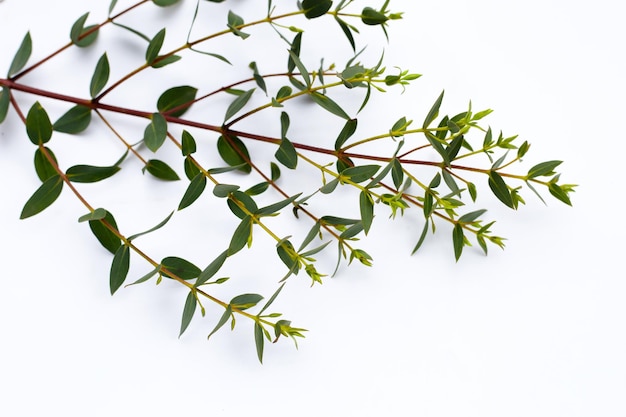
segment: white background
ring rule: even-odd
[[[420,120],[441,90],[446,89],[445,111],[462,111],[471,98],[474,109],[494,108],[489,124],[509,135],[516,133],[533,144],[525,164],[562,158],[563,180],[581,185],[573,196],[573,209],[549,197],[547,208],[528,192],[524,193],[528,204],[515,213],[486,198],[499,233],[508,238],[504,252],[493,248],[486,258],[473,247],[455,264],[446,226],[416,256],[408,256],[421,227],[410,222],[420,216],[388,223],[382,210],[370,238],[361,244],[375,257],[375,267],[343,267],[337,276],[311,289],[303,276],[292,280],[275,306],[297,325],[310,329],[297,351],[289,341],[267,346],[264,366],[257,363],[250,324],[241,318],[234,332],[224,329],[207,342],[205,337],[221,313],[211,306],[205,319],[197,317],[181,340],[177,336],[185,292],[176,286],[145,284],[108,295],[108,270],[111,258],[75,219],[85,211],[67,190],[53,206],[32,219],[18,220],[23,205],[39,183],[31,164],[33,148],[13,110],[0,130],[0,224],[2,277],[0,295],[0,416],[206,415],[345,416],[626,416],[626,279],[620,259],[624,254],[623,179],[625,74],[623,4],[607,0],[593,2],[549,0],[517,2],[473,1],[403,2],[391,1],[391,10],[406,11],[404,20],[392,23],[385,62],[425,75],[402,96],[395,90],[371,103],[381,121],[370,120],[372,128],[384,131],[401,115]],[[64,0],[59,2],[6,0],[0,4],[0,71],[4,74],[25,32],[30,29],[34,45],[32,63],[66,42],[72,21],[91,9],[90,22],[106,18],[107,1]],[[116,183],[122,192],[86,187],[86,193],[96,199],[104,195],[122,213],[127,201],[139,199],[144,212],[120,217],[130,233],[150,228],[174,208],[183,191],[139,175],[137,166]],[[143,243],[158,256],[191,254],[203,266],[223,249],[208,236],[178,234],[176,221],[169,230]],[[62,58],[22,81],[86,96],[86,83],[71,78],[84,72],[88,78],[100,52],[86,55],[85,69],[77,72]],[[273,283],[279,271],[253,249],[253,257],[237,270],[251,282],[235,284],[254,292],[257,278]],[[319,45],[339,61],[349,53],[346,42],[329,19],[328,32]],[[71,150],[94,150],[60,136],[52,142],[66,165],[87,162]],[[195,2],[185,1],[181,7],[167,10],[188,23]],[[155,31],[162,26],[152,12],[132,22]],[[245,12],[247,0],[226,2],[249,21],[254,17]],[[129,52],[142,53],[134,41],[124,46]],[[19,95],[25,109],[33,97]],[[103,160],[112,161],[116,154],[104,151]],[[367,51],[377,57],[382,43]],[[376,32],[364,30],[364,36],[375,39]],[[78,51],[67,51],[76,63]],[[138,278],[144,269],[130,271]]]

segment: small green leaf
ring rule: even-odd
[[[200,275],[201,271],[197,266],[190,262],[184,259],[177,257],[166,257],[161,261],[163,276],[171,277],[170,273],[175,276],[184,280],[188,280],[196,278]]]
[[[196,295],[194,291],[190,291],[186,299],[184,307],[183,312],[179,337],[180,338],[185,331],[189,325],[192,319],[196,309],[197,305],[197,300]]]
[[[139,284],[147,281],[155,275],[160,271],[161,265],[159,265],[132,283],[127,285],[127,286]]]
[[[225,310],[223,314],[218,322],[216,326],[207,337],[207,339],[208,339],[222,327],[228,320],[231,317],[232,313],[232,309],[231,305],[228,305]]]
[[[192,154],[196,152],[197,148],[195,139],[193,137],[188,131],[184,130],[183,129],[182,136],[182,152],[183,156],[187,156]]]
[[[295,36],[291,44],[288,62],[288,73],[292,73],[295,68],[296,64],[292,58],[292,55],[299,56],[301,47],[302,32],[298,32]]]
[[[213,190],[213,194],[218,197],[220,198],[224,198],[228,197],[231,193],[239,189],[241,187],[237,185],[225,184],[216,184]]]
[[[69,110],[56,121],[53,125],[53,130],[64,133],[75,134],[82,132],[89,126],[91,119],[91,109],[88,107],[80,105],[76,105]]]
[[[261,310],[260,309],[259,315],[263,313],[275,300],[276,299],[283,288],[285,284],[286,283],[284,283],[279,286],[279,287],[266,303]]]
[[[309,94],[312,100],[321,107],[333,114],[344,119],[349,120],[351,119],[349,115],[334,101],[327,96],[318,92],[314,91]]]
[[[161,7],[165,7],[173,5],[179,2],[181,0],[152,0],[154,4]]]
[[[86,21],[90,13],[86,13],[78,18],[73,25],[70,32],[70,38],[72,43],[80,47],[86,47],[92,44],[98,38],[99,29],[97,25],[92,25],[85,27]],[[91,32],[87,35],[85,34]]]
[[[294,53],[293,51],[289,51],[290,56],[292,61],[298,69],[306,85],[306,86],[310,88],[312,84],[309,72],[299,58],[298,54]]]
[[[298,158],[297,152],[292,142],[285,137],[281,141],[279,148],[275,154],[276,159],[280,162],[286,167],[294,170],[297,166]]]
[[[440,106],[441,106],[444,95],[444,92],[442,92],[433,105],[430,110],[425,119],[423,124],[423,128],[427,128],[437,117],[439,113]]]
[[[51,123],[48,114],[39,102],[35,102],[31,107],[27,115],[26,124],[27,135],[33,144],[38,145],[44,144],[50,140],[53,132]]]
[[[132,235],[126,239],[129,241],[133,240],[139,237],[153,232],[161,228],[167,224],[175,212],[171,212],[165,219],[155,226],[146,231]]]
[[[425,223],[418,241],[411,254],[413,254],[419,250],[425,240],[426,237],[429,229],[429,224],[428,219]]]
[[[277,164],[276,164],[273,162],[270,163],[271,173],[271,180],[275,182],[276,181],[279,179],[281,174],[280,169]]]
[[[110,225],[113,229],[118,230],[117,224],[112,214],[107,211],[105,217],[99,220],[88,221],[91,230],[103,247],[114,255],[121,245],[121,241],[119,237],[103,224],[103,221]]]
[[[477,210],[466,214],[460,217],[458,220],[459,223],[472,223],[485,213],[488,210],[482,209],[481,210]]]
[[[25,204],[20,215],[20,219],[24,219],[36,215],[51,205],[60,195],[63,187],[63,181],[59,175],[54,175],[46,180],[34,193]]]
[[[147,65],[151,65],[157,57],[162,47],[165,37],[167,29],[163,28],[151,39],[148,46],[146,50],[145,57]]]
[[[152,113],[150,124],[146,128],[144,132],[144,143],[152,152],[156,152],[163,144],[167,136],[167,122],[165,118],[159,113]]]
[[[535,178],[541,176],[550,176],[555,174],[554,169],[563,162],[554,160],[552,161],[547,161],[536,165],[531,168],[528,172],[527,177],[528,179]]]
[[[95,221],[103,219],[106,217],[108,212],[104,209],[102,208],[98,208],[82,216],[78,219],[78,222],[81,223],[87,221]]]
[[[329,182],[328,182],[318,190],[324,194],[329,194],[333,192],[336,188],[339,183],[339,178],[336,178]]]
[[[96,96],[100,93],[107,83],[109,78],[110,72],[110,67],[107,55],[105,52],[98,61],[93,74],[90,84],[90,94],[92,98],[96,98]]]
[[[197,165],[190,156],[186,156],[184,162],[184,168],[185,174],[190,181],[199,173],[201,172]],[[210,170],[209,173],[211,173]]]
[[[0,124],[3,123],[7,116],[10,103],[10,91],[7,87],[3,87],[0,91]]]
[[[397,190],[398,189],[400,188],[403,182],[404,178],[404,172],[402,167],[401,164],[397,158],[393,158],[391,167],[392,174],[392,178],[395,186]]]
[[[108,10],[109,16],[112,13],[116,5],[118,0],[112,0],[109,6],[109,12]]]
[[[356,48],[354,37],[352,33],[351,26],[346,23],[346,22],[342,20],[336,15],[335,14],[335,19],[339,25],[350,44],[354,52]]]
[[[227,140],[224,136],[220,136],[217,142],[218,153],[227,164],[232,167],[237,166],[240,171],[247,173],[251,173],[251,167],[248,161],[250,161],[250,155],[244,143],[240,139],[235,136],[230,135]]]
[[[361,16],[362,22],[367,25],[381,25],[385,23],[389,18],[384,14],[370,7],[365,7],[362,11]]]
[[[462,226],[458,223],[454,225],[453,234],[453,244],[455,256],[456,261],[458,261],[462,253],[464,245],[464,235]]]
[[[363,229],[366,235],[368,233],[374,218],[374,205],[373,200],[370,194],[365,191],[361,191],[360,196],[360,210]]]
[[[129,270],[130,254],[129,247],[126,245],[121,245],[114,255],[110,271],[110,291],[112,295],[119,289],[126,279]]]
[[[176,181],[181,179],[176,172],[168,165],[164,162],[156,159],[152,159],[148,160],[144,168],[146,170],[153,176],[162,180],[169,181]]]
[[[228,251],[228,255],[231,256],[236,253],[240,251],[248,243],[251,236],[252,230],[252,218],[248,215],[243,218],[243,219],[235,231],[231,239]]]
[[[245,92],[237,97],[229,106],[225,114],[224,123],[231,118],[243,108],[251,98],[253,94],[256,89],[254,88]]]
[[[302,193],[299,193],[295,195],[273,204],[264,207],[259,209],[255,214],[262,215],[267,215],[275,213],[294,202]]]
[[[265,338],[262,326],[260,324],[257,320],[255,323],[254,330],[255,343],[257,355],[260,363],[264,362],[263,361],[264,341]]]
[[[169,89],[162,93],[157,102],[157,108],[160,113],[175,117],[180,117],[189,109],[195,99],[198,90],[196,88],[189,86],[177,86]]]
[[[38,147],[35,153],[34,160],[34,164],[36,172],[41,181],[43,182],[55,175],[57,175],[57,171],[55,167],[48,159],[45,155],[41,148]],[[54,154],[49,148],[43,147],[43,149],[49,154],[56,165],[57,160]]]
[[[249,64],[249,68],[253,70],[253,78],[254,78],[257,85],[262,90],[267,94],[267,89],[266,84],[264,79],[259,73],[258,68],[256,62],[252,62]]]
[[[168,65],[176,62],[183,58],[177,55],[168,55],[166,56],[160,56],[155,59],[151,65],[151,67],[156,69],[161,68]]]
[[[571,200],[570,199],[566,191],[560,186],[556,183],[555,182],[551,182],[548,187],[549,189],[550,194],[551,194],[556,198],[562,202],[570,206],[572,206]]]
[[[87,165],[76,165],[67,169],[66,174],[70,181],[80,183],[91,183],[100,181],[110,177],[118,172],[121,168],[118,166],[113,166],[103,167]]]
[[[303,0],[302,7],[304,14],[307,19],[313,19],[321,16],[325,14],[332,6],[332,0]]]
[[[32,51],[32,40],[29,32],[27,32],[23,39],[17,52],[13,59],[9,69],[7,77],[9,78],[21,71],[26,64],[31,55]]]
[[[229,11],[228,16],[228,20],[227,27],[230,28],[234,35],[240,37],[244,39],[248,38],[250,35],[241,31],[237,27],[245,24],[244,20],[238,15],[231,11]]]
[[[368,180],[376,174],[381,167],[377,165],[363,165],[361,166],[351,167],[344,169],[341,173],[341,177],[347,177],[351,181],[355,183],[359,183]]]
[[[255,306],[261,301],[264,297],[258,294],[242,294],[235,297],[231,300],[229,304],[234,308],[241,310],[245,310]]]
[[[282,86],[277,93],[276,98],[278,100],[280,100],[290,96],[291,95],[293,91],[291,87],[287,86]]]
[[[340,150],[345,143],[356,131],[358,122],[357,123],[357,119],[348,119],[345,124],[338,136],[335,142],[335,150]]]
[[[265,192],[269,187],[270,183],[266,181],[264,181],[254,185],[246,190],[245,193],[251,196],[259,195]]]
[[[178,206],[178,210],[181,210],[189,206],[195,202],[201,195],[205,191],[207,179],[203,173],[198,173],[191,181],[185,193]]]
[[[209,264],[199,275],[195,285],[197,287],[205,283],[215,275],[223,265],[228,256],[228,251],[224,251]]]
[[[495,171],[490,171],[489,176],[489,186],[496,197],[503,203],[510,208],[515,209],[515,205],[509,189],[502,177]]]

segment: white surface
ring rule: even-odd
[[[626,278],[619,260],[624,248],[621,201],[625,81],[623,6],[620,2],[543,1],[509,2],[446,0],[431,3],[391,1],[391,9],[406,11],[404,20],[391,25],[386,62],[424,74],[402,97],[394,92],[381,97],[383,128],[402,115],[419,120],[442,89],[446,89],[445,111],[461,111],[471,98],[475,109],[494,108],[490,124],[508,134],[517,133],[533,144],[526,164],[561,158],[565,180],[579,184],[571,209],[550,198],[547,208],[526,192],[528,204],[515,213],[495,205],[490,213],[498,222],[497,232],[508,238],[506,251],[492,250],[487,258],[470,249],[456,265],[445,227],[415,257],[408,256],[419,230],[411,230],[410,216],[403,222],[378,224],[363,245],[375,257],[375,268],[344,267],[338,276],[311,290],[303,277],[290,283],[275,306],[296,324],[310,330],[297,352],[289,342],[266,346],[265,365],[257,364],[250,323],[240,320],[234,333],[224,329],[207,342],[205,336],[221,313],[211,306],[205,319],[196,318],[180,341],[177,336],[185,292],[172,285],[143,285],[108,296],[109,255],[100,249],[85,226],[74,222],[85,211],[67,191],[52,207],[32,219],[18,221],[22,205],[39,183],[31,166],[33,148],[14,114],[0,128],[0,219],[2,278],[0,297],[0,416],[41,416],[182,415],[194,412],[205,415],[344,416],[622,416],[626,414],[626,303]],[[67,0],[56,2],[7,0],[0,7],[0,72],[4,73],[26,30],[32,30],[35,60],[65,43],[72,21],[90,9],[94,20],[104,17],[108,2]],[[130,197],[145,198],[145,212],[124,219],[124,226],[133,233],[157,224],[176,204],[180,194],[140,176],[128,174],[125,181],[135,181],[136,195],[112,195],[93,187],[85,190],[94,200],[105,195],[120,212]],[[209,238],[179,236],[159,234],[179,250],[148,239],[143,244],[157,256],[190,254],[202,266],[222,249]],[[28,82],[85,90],[52,62],[47,76],[35,75]],[[250,282],[240,286],[253,293],[259,269],[266,268],[262,251],[255,259],[263,265],[238,265]],[[187,20],[194,1],[175,11]],[[345,55],[345,40],[339,39],[337,56]],[[111,162],[114,152],[99,157]],[[229,2],[243,10],[244,2]]]

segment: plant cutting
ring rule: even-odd
[[[296,342],[307,332],[272,309],[284,287],[297,278],[318,286],[350,264],[371,266],[374,260],[366,248],[367,237],[378,220],[389,218],[406,221],[405,212],[416,211],[421,217],[410,252],[416,253],[434,232],[451,235],[450,256],[457,263],[467,247],[475,245],[487,255],[490,247],[504,247],[504,238],[494,234],[494,220],[489,217],[480,197],[489,193],[510,210],[517,210],[529,193],[543,201],[547,194],[568,205],[575,186],[561,181],[558,160],[535,162],[522,169],[531,144],[493,129],[487,123],[491,109],[475,111],[471,106],[444,114],[444,92],[435,97],[424,115],[399,114],[393,123],[366,133],[359,118],[373,107],[388,106],[385,94],[400,93],[421,75],[386,64],[383,55],[368,63],[359,40],[364,29],[377,28],[385,38],[391,25],[404,16],[386,1],[371,1],[369,6],[353,0],[309,0],[249,5],[223,0],[197,0],[184,37],[174,30],[175,13],[163,14],[160,30],[128,23],[131,17],[156,7],[171,12],[182,6],[180,0],[142,0],[127,4],[112,0],[107,8],[107,18],[96,23],[83,10],[68,30],[69,38],[62,47],[36,62],[30,58],[36,41],[27,32],[17,44],[5,78],[0,78],[0,123],[20,121],[24,126],[24,138],[32,142],[34,169],[41,183],[24,204],[20,217],[24,220],[43,212],[63,194],[71,195],[85,211],[77,220],[85,225],[97,243],[113,257],[107,274],[111,295],[126,286],[167,281],[186,288],[178,336],[182,336],[196,317],[209,315],[208,338],[228,324],[233,330],[240,319],[251,320],[258,359],[262,361],[266,343],[288,338]],[[155,220],[153,226],[141,231],[117,221],[125,215],[110,209],[106,201],[89,195],[90,183],[115,184],[120,175],[139,176],[155,188],[174,183],[184,184],[175,204],[168,213],[144,213]],[[242,262],[261,244],[283,271],[260,277],[274,287],[266,295],[246,290],[226,299],[217,295],[240,278],[222,274],[229,263]],[[206,259],[192,261],[163,235],[176,217],[200,216],[214,242]],[[69,137],[81,137],[96,129],[120,150],[111,164],[68,163],[68,156],[56,151],[56,143]],[[29,81],[33,74],[45,72],[51,61],[62,60],[72,48],[82,52],[80,66],[68,59],[65,68],[84,81],[82,95],[43,87]],[[329,63],[308,57],[309,34],[317,24],[335,28],[352,53],[342,62]],[[103,32],[115,32],[141,52],[131,60],[115,61],[116,50],[126,47],[119,37],[104,37]],[[217,70],[211,72],[211,83],[183,75],[200,61]],[[168,256],[154,255],[144,248],[147,238],[158,241]],[[225,216],[207,215],[193,209],[205,203]],[[280,63],[263,61],[268,48],[281,53]],[[144,105],[145,79],[149,80],[151,106]],[[206,314],[208,302],[221,308],[217,316]],[[314,119],[316,129],[302,129],[304,119]],[[331,269],[322,269],[319,261],[334,257]],[[131,261],[145,272],[132,277]],[[220,21],[215,27],[201,22]],[[224,217],[232,227],[223,229]],[[241,64],[241,57],[256,57]],[[260,35],[266,29],[272,37]]]

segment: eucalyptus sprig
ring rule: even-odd
[[[167,279],[186,287],[179,336],[185,332],[197,312],[205,316],[205,302],[213,303],[223,309],[209,337],[228,323],[234,328],[238,317],[253,321],[255,348],[261,362],[266,341],[275,342],[283,336],[297,341],[306,331],[269,309],[293,275],[307,275],[311,285],[320,284],[330,275],[334,275],[344,262],[372,266],[373,258],[360,244],[371,229],[377,216],[400,218],[408,209],[422,212],[421,232],[415,236],[414,253],[441,224],[451,233],[453,258],[458,262],[465,247],[477,243],[486,255],[490,245],[504,248],[504,239],[494,234],[486,209],[478,205],[479,188],[490,190],[501,203],[514,210],[525,203],[521,189],[528,188],[542,200],[541,188],[568,206],[574,185],[561,182],[557,169],[562,161],[554,160],[533,164],[530,169],[514,170],[530,151],[529,143],[494,131],[485,121],[492,110],[475,111],[471,106],[442,116],[444,92],[436,98],[427,114],[416,121],[409,116],[399,115],[396,122],[370,134],[359,130],[359,118],[365,108],[387,105],[377,95],[393,88],[402,91],[421,76],[406,69],[386,67],[382,58],[374,63],[361,62],[357,46],[361,29],[367,26],[379,27],[387,38],[389,26],[403,14],[390,9],[390,1],[371,1],[370,7],[348,0],[268,1],[264,14],[243,16],[216,4],[226,0],[197,0],[186,39],[176,46],[165,48],[172,20],[154,34],[146,34],[146,28],[126,24],[126,16],[143,13],[149,7],[178,7],[179,0],[142,0],[121,9],[115,0],[110,2],[106,20],[89,24],[89,13],[82,14],[69,29],[69,42],[43,59],[29,64],[34,44],[29,32],[24,36],[4,78],[0,78],[0,124],[12,109],[22,121],[28,138],[34,146],[34,167],[41,184],[25,203],[20,218],[25,219],[38,214],[54,203],[65,189],[74,195],[87,212],[77,220],[86,224],[102,246],[112,254],[109,282],[111,294],[126,286]],[[94,203],[84,195],[83,184],[105,181],[138,162],[144,172],[162,181],[185,181],[178,205],[152,228],[135,234],[124,233],[104,202]],[[140,247],[139,238],[167,227],[170,220],[198,202],[214,199],[237,221],[225,244],[205,261],[204,269],[179,256],[155,257]],[[223,300],[213,290],[233,281],[219,272],[234,257],[244,258],[259,232],[274,244],[275,259],[284,266],[283,274],[262,276],[277,286],[265,303],[263,295],[247,292]],[[67,63],[67,72],[89,70],[90,80],[80,97],[29,84],[28,74],[46,71],[46,64],[70,48],[96,48],[103,51],[95,62]],[[77,164],[68,167],[53,151],[53,139],[81,134],[88,129],[99,129],[120,146],[120,157],[110,165]],[[343,62],[311,69],[304,42],[309,24],[337,25],[354,53]],[[185,69],[186,57],[203,57],[224,70],[213,75],[224,86],[211,90],[193,76],[181,85],[171,85],[164,67]],[[115,41],[102,46],[101,31],[122,31],[143,49],[133,64],[112,62],[109,58],[119,45]],[[293,133],[292,122],[302,116],[294,108],[304,100],[319,108],[330,121],[341,121],[339,130],[331,123],[316,123],[323,132]],[[137,91],[132,79],[159,76],[159,95],[152,110],[132,105]],[[276,42],[266,40],[263,48],[283,51],[284,60],[270,69],[260,67],[264,53],[248,45],[262,27],[272,28]],[[327,202],[321,209],[312,204],[319,199],[339,202],[346,196],[353,198],[354,216],[347,216]],[[223,24],[196,35],[201,17],[223,11]],[[241,53],[259,57],[247,64],[248,75],[239,80],[231,78]],[[334,271],[322,271],[316,260],[335,246],[337,262]],[[121,117],[140,121],[136,140],[116,126]],[[250,121],[275,119],[275,132],[249,130]],[[148,273],[129,281],[131,257],[148,266]],[[241,51],[219,53],[220,42],[239,37]],[[166,162],[166,144],[178,148],[178,165]],[[220,164],[200,152],[207,141]],[[124,68],[122,77],[112,80],[112,64]],[[289,221],[308,230],[283,230]],[[122,102],[109,101],[112,92],[127,98]],[[24,108],[18,95],[32,100],[29,109]],[[287,220],[278,226],[271,219],[279,215]],[[190,110],[203,106],[202,117]],[[371,153],[372,144],[385,151]],[[92,127],[93,117],[102,121]]]

